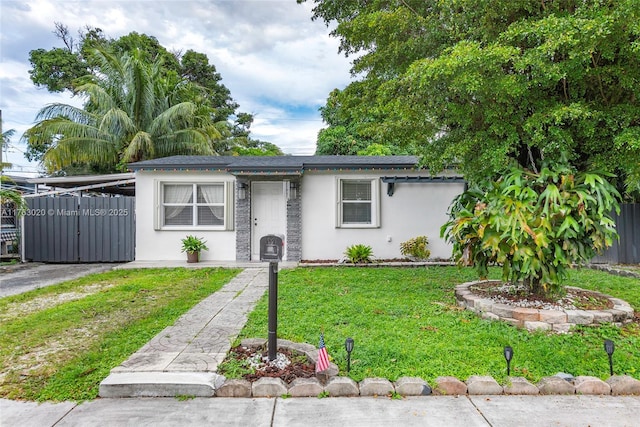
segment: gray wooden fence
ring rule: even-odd
[[[28,206],[24,218],[24,251],[26,260],[37,262],[68,263],[119,262],[133,261],[135,254],[135,197],[84,197],[62,196],[60,197],[44,197],[28,199]]]
[[[622,204],[620,214],[614,214],[613,217],[616,223],[616,227],[620,238],[614,242],[613,246],[604,252],[601,256],[597,256],[592,262],[597,263],[620,264],[636,264],[640,263],[640,204]]]

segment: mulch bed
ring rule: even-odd
[[[242,378],[251,382],[254,382],[263,377],[281,378],[285,383],[290,384],[295,378],[307,378],[316,377],[315,364],[305,361],[306,356],[294,351],[284,348],[279,348],[278,352],[286,357],[291,363],[283,368],[263,363],[252,373],[245,374]],[[238,346],[231,349],[226,358],[232,358],[241,361],[247,361],[259,354],[263,358],[268,358],[268,351],[266,350]]]
[[[494,299],[498,299],[516,306],[541,309],[547,309],[551,307],[567,309],[594,310],[601,310],[613,308],[613,304],[609,299],[591,291],[580,289],[566,289],[566,294],[563,298],[557,299],[544,298],[540,296],[527,294],[521,289],[513,286],[493,283],[486,283],[479,285],[474,285],[469,289],[475,294],[485,298]]]

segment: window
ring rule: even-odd
[[[347,228],[356,228],[360,227],[367,228],[379,226],[379,196],[378,198],[379,185],[377,179],[338,179],[338,192],[339,196],[338,205],[338,227]]]
[[[232,229],[233,224],[232,217],[233,200],[229,200],[233,193],[233,183],[225,182],[216,182],[214,183],[160,183],[160,191],[159,218],[156,229],[161,228],[183,228]]]

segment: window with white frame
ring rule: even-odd
[[[159,208],[158,228],[196,228],[219,229],[231,229],[232,225],[231,219],[233,206],[232,198],[233,190],[232,183],[224,182],[214,182],[210,183],[160,183]]]
[[[338,179],[337,183],[338,189],[338,203],[337,226],[344,228],[360,228],[379,227],[379,186],[378,179],[370,179]]]

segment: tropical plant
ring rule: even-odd
[[[137,53],[116,56],[104,49],[97,48],[94,57],[101,62],[102,75],[98,77],[87,76],[86,82],[77,86],[76,92],[87,100],[83,109],[64,104],[52,104],[41,109],[36,118],[38,123],[26,132],[25,136],[30,146],[45,146],[44,165],[49,172],[54,172],[79,163],[93,164],[107,171],[112,171],[122,168],[125,163],[177,154],[215,154],[214,142],[222,137],[211,117],[211,109],[194,101],[195,86],[175,76],[162,77],[160,62],[151,64],[143,61]]]
[[[356,245],[349,246],[344,253],[350,263],[356,264],[357,263],[370,263],[373,252],[371,247],[367,245],[361,244],[354,244]]]
[[[0,205],[13,204],[13,207],[18,214],[19,217],[27,206],[25,201],[20,192],[11,188],[4,188],[3,184],[13,182],[10,178],[3,174],[0,177]],[[0,151],[2,151],[6,145],[10,144],[10,139],[16,131],[13,128],[2,133],[0,143]],[[3,172],[5,168],[10,168],[12,163],[2,161],[0,167]]]
[[[454,258],[460,262],[467,256],[477,269],[481,277],[487,277],[489,265],[495,263],[502,265],[503,279],[514,283],[521,280],[531,293],[546,296],[563,293],[562,280],[572,264],[589,262],[599,252],[610,246],[616,237],[615,224],[610,215],[613,210],[619,212],[618,200],[620,195],[603,175],[595,173],[575,173],[566,167],[553,169],[543,168],[539,174],[516,167],[512,167],[496,181],[471,188],[459,196],[452,204],[449,211],[450,219],[441,229],[441,234],[453,243]]]
[[[196,252],[200,252],[204,250],[208,250],[208,247],[206,246],[206,242],[203,238],[197,237],[193,235],[189,235],[181,240],[182,244],[182,252],[192,253]]]
[[[108,96],[120,101],[116,107],[132,117],[130,110],[139,109],[149,122],[147,111],[152,110],[151,118],[157,117],[168,108],[189,101],[197,106],[196,112],[189,112],[182,106],[182,111],[160,120],[170,124],[171,129],[160,129],[141,143],[148,145],[158,145],[157,153],[146,153],[146,158],[163,156],[161,148],[179,139],[175,131],[182,133],[176,147],[169,150],[168,154],[281,155],[280,149],[272,144],[252,140],[248,133],[254,117],[250,114],[236,111],[240,107],[231,97],[230,91],[221,82],[222,78],[206,55],[189,49],[183,53],[169,52],[154,37],[133,32],[116,39],[108,38],[101,29],[88,26],[78,31],[79,41],[75,40],[66,25],[56,22],[54,32],[63,44],[60,48],[31,50],[29,57],[32,67],[29,73],[34,84],[51,92],[67,91],[90,100],[84,107],[89,117],[82,116],[82,125],[95,126],[102,118],[102,112],[93,105],[94,94],[85,92],[81,86],[89,81],[105,88],[105,84],[116,87],[119,93],[114,96],[110,90]],[[29,160],[50,162],[52,156],[48,152],[61,138],[62,134],[25,137],[29,142],[25,155]],[[110,160],[106,163],[95,159],[93,153],[91,164],[82,159],[55,171],[62,174],[86,174],[111,172],[118,168]],[[183,130],[207,128],[212,133],[202,137],[211,139],[209,151],[188,145],[184,150],[179,146],[185,140],[197,138]],[[104,58],[104,51],[116,59],[128,57],[136,61],[135,73],[129,73],[127,68]],[[49,111],[52,115],[43,115],[41,119],[61,116],[77,122],[58,106]],[[117,148],[109,148],[109,156],[113,158],[113,150],[121,155],[126,147],[115,144]],[[146,132],[152,132],[134,118],[135,126]],[[120,76],[125,74],[131,74],[130,83]],[[169,135],[166,141],[158,141],[159,136]],[[139,89],[143,91],[144,99],[137,97]],[[151,107],[144,104],[149,100],[156,104]],[[122,154],[121,163],[127,161]],[[151,79],[152,85],[144,84]],[[125,100],[123,94],[130,94]]]
[[[430,251],[428,248],[428,238],[425,236],[418,236],[408,240],[400,244],[400,248],[401,254],[405,256],[409,256],[419,260],[424,260],[428,259],[430,255]]]

